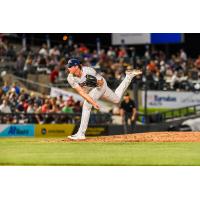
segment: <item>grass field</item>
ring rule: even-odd
[[[129,143],[131,142],[121,143],[98,143],[70,142],[53,142],[53,139],[27,138],[4,138],[0,140],[0,165],[53,165],[82,166],[175,166],[200,166],[200,143],[171,143],[167,142],[165,143],[137,142]]]

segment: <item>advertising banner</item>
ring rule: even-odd
[[[106,135],[107,133],[108,128],[109,127],[105,126],[101,125],[103,126],[89,126],[86,132],[86,136],[95,136]]]
[[[73,133],[75,126],[74,124],[43,124],[41,125],[35,125],[35,137],[42,137],[46,138],[53,137],[65,137],[71,135]]]
[[[58,97],[58,96],[62,95],[64,100],[66,100],[71,96],[73,96],[74,100],[76,101],[80,100],[78,101],[83,101],[84,99],[79,95],[75,93],[69,91],[65,91],[65,90],[54,87],[51,88],[50,96],[54,97]]]
[[[13,124],[14,125],[1,124],[0,127],[0,137],[34,137],[34,125],[30,124],[17,125]]]
[[[178,108],[196,105],[200,104],[200,95],[199,93],[189,92],[185,92],[167,91],[148,91],[147,94],[147,107],[152,108]],[[143,90],[142,93],[142,104],[143,108],[145,104],[144,100],[145,94]]]
[[[112,44],[115,45],[120,45],[125,44],[123,45],[139,44],[149,44],[150,42],[150,34],[148,33],[113,33],[112,36]]]
[[[89,136],[94,136],[107,135],[108,133],[108,126],[106,125],[89,125],[86,131],[86,134],[84,135]],[[79,129],[79,125],[76,125],[74,129],[73,134],[77,133],[78,129]]]
[[[127,45],[152,44],[167,44],[180,43],[184,41],[184,35],[180,33],[113,33],[112,36],[112,44],[115,45]]]
[[[183,42],[184,39],[183,34],[179,33],[152,33],[151,36],[151,44],[166,44],[179,43]]]

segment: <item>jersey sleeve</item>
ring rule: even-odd
[[[74,88],[78,86],[79,85],[74,78],[72,74],[69,74],[67,78],[67,80],[71,87]]]

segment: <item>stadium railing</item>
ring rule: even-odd
[[[139,115],[139,117],[143,124],[154,123],[158,123],[163,122],[169,120],[173,120],[177,118],[192,116],[197,115],[200,113],[200,104],[196,105],[190,106],[174,109],[173,109],[166,111],[154,113],[149,114],[145,115],[145,114],[140,112]]]

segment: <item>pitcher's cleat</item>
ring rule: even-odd
[[[131,78],[133,78],[134,77],[142,74],[142,72],[143,71],[134,69],[132,70],[128,70],[126,71],[126,75],[130,77]]]
[[[83,134],[75,134],[67,137],[70,139],[73,140],[82,140],[86,139],[85,135]]]

